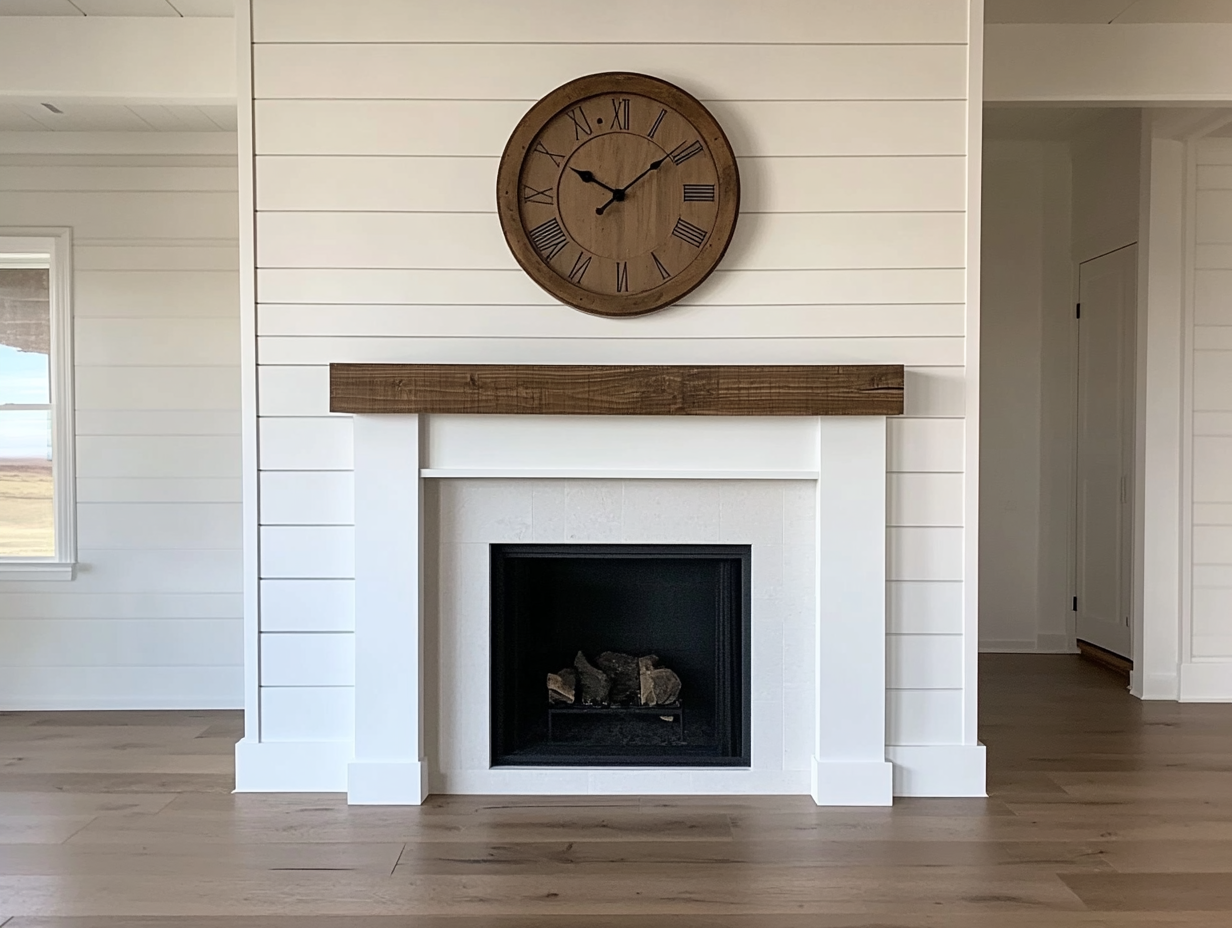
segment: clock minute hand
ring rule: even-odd
[[[652,163],[649,167],[630,182],[623,187],[612,191],[613,197],[600,207],[595,210],[598,215],[603,215],[607,208],[614,202],[622,201],[626,198],[627,192],[630,188],[651,172],[658,170],[668,158],[664,157]]]

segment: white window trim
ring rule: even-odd
[[[73,580],[77,562],[75,454],[72,287],[72,233],[70,228],[0,228],[0,253],[51,253],[51,268],[49,279],[50,305],[50,399],[54,414],[52,426],[52,462],[55,515],[55,554],[51,557],[0,557],[0,580]]]

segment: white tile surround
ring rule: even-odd
[[[816,481],[520,479],[430,480],[426,497],[426,538],[439,528],[439,567],[426,583],[425,732],[430,790],[437,793],[549,793],[680,792],[809,793],[814,721],[815,541]],[[489,767],[488,625],[489,544],[514,542],[752,544],[752,769],[600,768],[575,770]]]

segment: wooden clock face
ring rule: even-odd
[[[675,86],[646,76],[619,72],[594,75],[571,82],[542,99],[518,125],[502,157],[498,181],[498,209],[506,239],[518,263],[541,286],[563,302],[588,312],[612,316],[645,314],[675,302],[699,285],[719,263],[734,231],[739,201],[739,176],[730,146],[718,123],[699,102]]]

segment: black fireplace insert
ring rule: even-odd
[[[750,766],[750,727],[751,548],[739,545],[495,544],[491,546],[491,761],[494,766]]]

